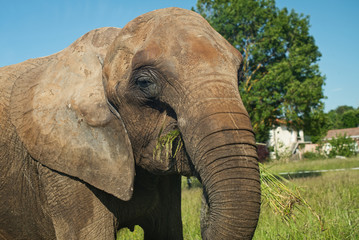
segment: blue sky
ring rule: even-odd
[[[106,26],[122,27],[135,17],[152,10],[174,6],[189,9],[196,4],[196,0],[157,0],[153,1],[127,0],[63,0],[59,1],[43,0],[15,0],[9,1],[1,0],[0,17],[0,54],[0,67],[20,62],[28,59],[50,55],[65,48],[82,35],[93,29]],[[323,92],[328,98],[324,100],[326,112],[341,105],[347,105],[359,108],[359,0],[353,0],[340,1],[334,0],[277,0],[277,6],[281,8],[286,7],[304,15],[310,15],[310,32],[314,37],[322,55],[319,63],[321,72],[326,76],[326,85]]]

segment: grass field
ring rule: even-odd
[[[293,161],[286,163],[278,161],[274,161],[266,164],[266,168],[270,170],[274,173],[287,172],[293,172],[311,170],[335,169],[341,169],[359,167],[359,158],[353,158],[341,159],[331,158],[333,159],[311,160]]]
[[[263,203],[259,222],[254,239],[342,239],[359,239],[359,170],[349,170],[345,171],[320,173],[320,174],[298,177],[289,181],[300,188],[301,195],[321,218],[321,223],[317,218],[310,210],[303,206],[300,211],[296,210],[294,217],[289,223],[285,222],[281,216],[274,214],[267,204]],[[200,222],[201,189],[198,185],[188,190],[183,179],[182,204],[182,216],[184,231],[184,239],[189,240],[201,239],[200,230]],[[301,161],[285,163],[273,162],[265,165],[275,173],[294,171],[326,169],[346,168],[359,167],[359,158],[353,158],[349,159],[330,159],[307,161]],[[129,233],[129,231],[122,231],[118,239],[143,239],[143,234],[140,228],[136,228],[135,233]]]

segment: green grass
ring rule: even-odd
[[[359,239],[359,171],[346,171],[344,172],[331,172],[325,173],[320,176],[292,180],[293,183],[301,187],[302,196],[321,217],[323,223],[323,227],[315,216],[307,209],[303,207],[302,212],[295,211],[296,218],[288,224],[279,216],[273,213],[265,203],[262,207],[260,219],[254,239]]]
[[[305,207],[294,210],[294,219],[288,222],[284,221],[283,217],[275,213],[269,208],[268,204],[262,203],[261,213],[258,226],[255,234],[254,239],[329,239],[359,239],[359,170],[350,170],[346,171],[322,173],[316,176],[297,178],[289,181],[300,188],[301,195],[320,217],[322,222],[322,225],[309,209]],[[200,220],[200,215],[201,195],[202,191],[197,181],[193,182],[193,188],[187,190],[186,183],[186,179],[183,177],[182,186],[182,215],[184,238],[186,240],[194,240],[201,239],[199,218]],[[308,160],[294,162],[284,163],[273,162],[265,165],[275,172],[327,169],[359,167],[359,158],[351,158],[349,159],[329,159],[308,161]],[[141,228],[136,228],[133,234],[128,231],[121,230],[121,235],[117,239],[143,239],[143,234]]]
[[[312,160],[308,160],[294,161],[285,163],[278,161],[273,161],[265,165],[267,169],[268,169],[274,173],[289,172],[293,172],[313,170],[331,169],[335,169],[350,168],[359,167],[359,159],[357,156],[356,158],[338,159],[330,159]]]
[[[201,203],[202,189],[199,187],[194,187],[190,189],[182,189],[182,216],[183,230],[184,240],[194,240],[201,239],[200,222],[200,213]]]
[[[136,225],[134,231],[132,232],[127,228],[122,229],[118,232],[117,239],[118,240],[140,240],[144,239],[144,233],[141,227],[140,227]]]

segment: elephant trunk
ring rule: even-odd
[[[254,233],[258,220],[260,208],[260,187],[259,172],[257,160],[257,155],[254,136],[248,115],[238,95],[232,98],[221,98],[221,102],[216,98],[209,98],[202,101],[207,107],[202,106],[198,112],[192,114],[193,118],[188,121],[195,123],[193,128],[188,126],[184,131],[192,133],[190,139],[186,139],[187,134],[184,132],[184,141],[188,152],[202,181],[204,189],[204,212],[202,212],[201,225],[203,239],[251,239]]]
[[[255,147],[238,142],[238,144],[217,146],[215,150],[208,150],[213,152],[206,155],[211,155],[203,158],[203,163],[198,163],[197,168],[204,187],[204,199],[202,209],[202,215],[201,219],[203,239],[251,239],[253,235],[258,221],[260,205],[260,190],[259,173],[255,156]]]

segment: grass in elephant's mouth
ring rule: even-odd
[[[280,214],[273,214],[272,210],[268,204],[264,204],[261,209],[261,213],[259,223],[255,234],[254,239],[359,239],[359,171],[345,171],[341,172],[328,172],[314,177],[300,178],[289,180],[300,188],[302,196],[322,218],[323,227],[315,216],[309,208],[293,209],[294,217],[294,221],[286,222]],[[199,217],[200,214],[201,196],[202,191],[195,179],[191,189],[187,189],[186,178],[183,178],[182,187],[182,215],[184,239],[188,240],[201,239]],[[118,239],[143,239],[143,233],[140,228],[136,228],[134,233],[122,231]],[[359,158],[350,160],[359,163]],[[326,160],[321,160],[321,163],[327,161],[331,163],[331,159]],[[295,165],[306,164],[298,162]]]
[[[177,129],[173,130],[163,136],[161,136],[163,129],[162,127],[161,130],[159,134],[157,139],[157,143],[153,151],[153,159],[160,161],[164,159],[161,159],[161,155],[162,151],[165,151],[165,159],[174,158],[183,145],[183,142],[180,133],[181,132]],[[175,146],[175,148],[172,147]]]

